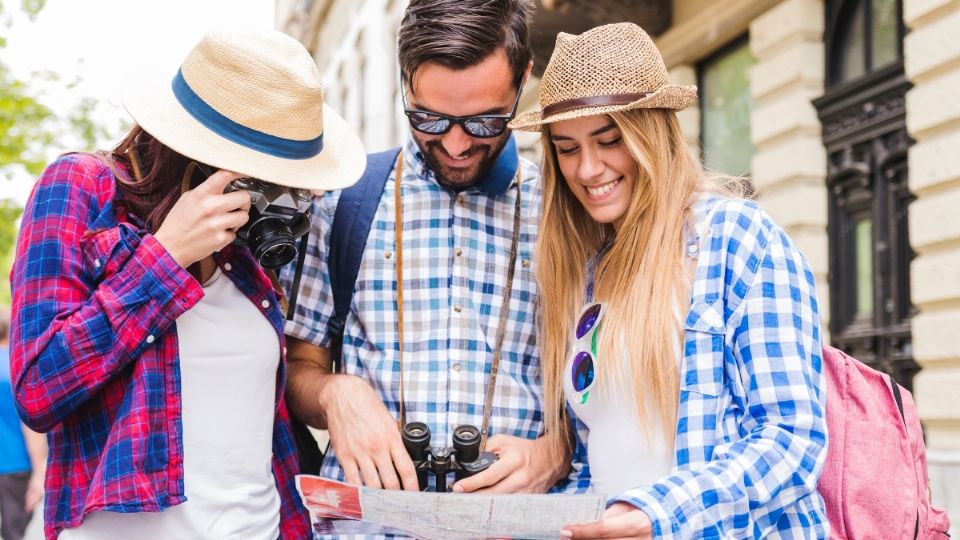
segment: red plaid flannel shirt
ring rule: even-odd
[[[199,301],[203,294],[201,287],[134,218],[114,208],[115,180],[110,168],[94,156],[75,154],[61,157],[46,169],[33,191],[23,217],[11,279],[13,298],[11,375],[20,414],[31,429],[48,432],[49,454],[46,482],[45,535],[55,539],[63,528],[79,526],[85,515],[94,511],[140,512],[161,510],[184,501],[180,378],[175,320]],[[276,407],[273,440],[273,470],[281,500],[281,539],[300,539],[310,536],[309,518],[296,491],[297,456],[283,394],[286,360],[282,356],[276,379]],[[228,275],[273,324],[283,349],[283,318],[272,282],[244,248],[229,246],[216,256],[219,266],[231,263]]]

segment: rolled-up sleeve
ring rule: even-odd
[[[340,192],[326,194],[315,199],[313,206],[307,251],[305,255],[297,303],[292,319],[286,322],[285,333],[290,336],[326,348],[330,348],[330,339],[327,332],[328,323],[333,314],[333,297],[328,268],[328,249],[333,218]],[[280,280],[289,297],[292,292],[295,270],[293,264],[284,267],[280,275]],[[362,250],[365,246],[355,248]]]
[[[48,431],[115,377],[181,315],[202,297],[202,288],[150,234],[142,236],[129,225],[112,223],[110,227],[97,229],[97,220],[111,201],[97,200],[104,192],[102,175],[111,175],[109,169],[89,156],[66,156],[52,163],[40,178],[29,200],[21,225],[11,283],[14,315],[11,336],[11,372],[20,415],[31,430]]]

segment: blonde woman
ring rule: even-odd
[[[537,253],[541,306],[541,344],[548,430],[558,434],[574,423],[576,451],[588,464],[575,472],[581,482],[611,498],[600,522],[568,526],[560,534],[575,538],[815,538],[829,535],[823,502],[816,489],[826,447],[819,319],[812,275],[802,254],[765,212],[708,175],[687,150],[675,113],[696,100],[696,87],[671,85],[660,53],[642,28],[625,23],[599,27],[578,36],[561,34],[540,86],[540,110],[524,113],[511,124],[514,129],[542,131],[544,208]],[[562,438],[557,438],[556,455],[566,452]]]

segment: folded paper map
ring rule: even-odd
[[[597,521],[605,507],[606,498],[601,495],[496,495],[417,492],[376,489],[353,485],[318,476],[298,475],[297,484],[302,500],[314,519],[315,530],[320,533],[349,534],[400,533],[428,540],[458,540],[494,538],[557,539],[564,525]]]

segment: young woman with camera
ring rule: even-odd
[[[242,233],[250,216],[263,217],[263,211],[250,206],[265,195],[246,190],[255,186],[279,186],[295,200],[299,190],[325,190],[343,187],[360,176],[365,162],[364,149],[341,118],[324,106],[316,68],[308,52],[295,40],[278,32],[211,32],[190,52],[179,71],[134,80],[122,100],[137,125],[112,152],[63,155],[43,171],[24,212],[13,273],[12,376],[19,413],[32,429],[47,432],[50,448],[46,482],[45,531],[47,538],[221,538],[300,539],[310,536],[309,519],[295,489],[296,455],[284,398],[285,352],[280,294]]]
[[[563,432],[569,419],[576,427],[576,454],[587,458],[577,477],[611,498],[600,522],[568,526],[561,535],[577,538],[823,538],[829,530],[817,483],[825,457],[826,435],[818,310],[812,274],[805,260],[788,236],[753,202],[744,199],[708,175],[687,147],[675,112],[696,101],[696,87],[670,84],[664,63],[650,37],[636,25],[624,23],[599,27],[577,36],[561,34],[540,85],[540,109],[518,116],[510,127],[542,132],[544,208],[536,255],[541,296],[540,333],[548,431]]]

